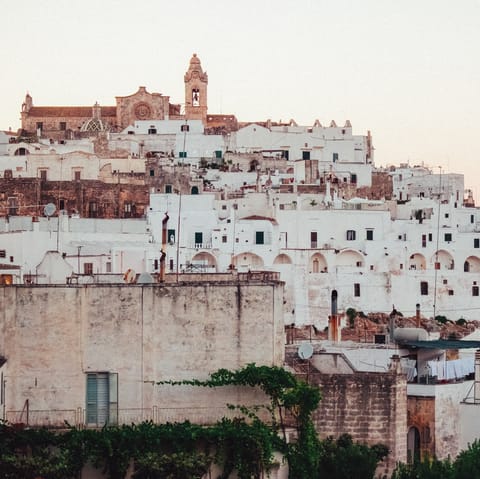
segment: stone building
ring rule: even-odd
[[[197,55],[193,54],[187,71],[184,76],[185,91],[184,110],[182,114],[181,104],[174,104],[170,102],[170,97],[159,93],[149,93],[145,86],[140,86],[137,92],[126,96],[116,96],[116,104],[112,106],[102,106],[96,103],[92,106],[38,106],[34,104],[32,95],[27,93],[21,109],[21,127],[23,136],[35,136],[57,140],[62,140],[94,135],[106,131],[116,132],[121,131],[138,120],[172,120],[176,119],[195,120],[201,120],[208,131],[230,131],[239,127],[233,115],[207,115],[208,108],[207,97],[208,77],[207,73],[203,71],[200,60]]]

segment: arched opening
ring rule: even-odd
[[[279,265],[292,264],[292,262],[291,258],[287,255],[282,253],[283,254],[280,254],[275,258],[274,263],[275,265]]]
[[[192,272],[211,273],[215,273],[217,269],[217,265],[216,258],[212,254],[205,252],[200,252],[192,257],[191,261],[187,267],[187,271],[188,270]]]
[[[14,151],[14,156],[25,156],[29,154],[29,153],[28,149],[24,148],[25,147],[21,147]]]
[[[431,260],[434,265],[434,269],[442,269],[453,270],[455,265],[454,264],[454,260],[451,254],[444,250],[440,250],[435,254],[433,255]]]
[[[264,267],[264,263],[261,257],[255,254],[251,253],[240,253],[233,258],[233,264],[236,269],[240,272],[247,272],[253,270],[258,270]]]
[[[362,268],[364,265],[364,259],[362,255],[358,252],[354,250],[345,250],[338,254],[336,261],[337,268],[345,270],[348,269]]]
[[[412,425],[409,430],[407,436],[407,459],[408,463],[412,463],[420,459],[420,435],[418,429]]]
[[[328,271],[328,268],[326,260],[324,256],[320,253],[316,253],[310,258],[309,267],[309,272],[312,273],[324,273]]]
[[[466,258],[464,265],[464,271],[467,272],[471,272],[476,273],[480,272],[480,260],[478,257],[474,256],[470,256]]]
[[[426,261],[425,257],[421,254],[419,253],[415,253],[410,256],[408,266],[410,270],[425,270],[426,268]]]
[[[337,314],[338,304],[338,294],[336,290],[332,290],[331,297],[331,313],[332,315],[336,315]]]
[[[193,186],[191,189],[191,195],[198,195],[199,193],[199,191],[198,186]]]

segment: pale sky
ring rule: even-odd
[[[480,139],[477,117],[480,113],[480,0],[311,0],[243,0],[239,2],[224,0],[85,0],[78,2],[67,0],[0,0],[1,79],[0,102],[0,129],[18,129],[21,104],[28,90],[35,105],[115,105],[115,97],[133,94],[141,84],[149,91],[169,95],[172,103],[184,103],[183,77],[192,54],[196,52],[209,76],[208,101],[209,113],[234,113],[240,121],[295,119],[299,124],[312,125],[316,118],[326,126],[333,118],[339,125],[350,119],[355,135],[372,131],[376,165],[407,163],[442,167],[444,172],[464,173],[466,186],[474,190],[477,203],[480,199]]]

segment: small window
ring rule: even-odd
[[[154,177],[155,176],[155,172],[154,169],[150,169],[149,171],[150,177]]]
[[[191,191],[191,195],[198,195],[199,193],[199,191],[198,186],[192,186]]]
[[[475,217],[472,213],[472,215],[470,215],[470,223],[472,223],[472,225],[475,221]]]
[[[17,198],[15,197],[8,197],[8,214],[11,216],[15,216],[17,213],[18,204],[17,203]]]
[[[447,242],[451,242],[452,240],[452,233],[445,233],[444,236],[444,240]]]
[[[445,213],[444,217],[447,218],[449,218],[449,213]]]
[[[333,153],[332,156],[332,161],[334,162],[338,161],[338,153]]]
[[[263,231],[258,231],[256,232],[255,233],[255,244],[261,245],[265,244],[265,236]]]
[[[474,238],[474,248],[480,248],[480,238]]]
[[[479,286],[475,285],[473,286],[472,287],[472,296],[479,296]]]
[[[111,273],[112,271],[112,263],[110,262],[106,262],[106,273]]]
[[[227,237],[228,236],[224,235],[222,237],[222,243],[227,243]]]
[[[59,209],[61,210],[65,210],[65,201],[64,199],[60,199],[59,202]]]
[[[428,295],[428,282],[422,281],[420,284],[420,291],[421,295]]]
[[[10,263],[13,263],[14,261],[14,256],[10,256],[9,259]]]
[[[358,283],[354,283],[354,296],[356,297],[360,297],[360,284]]]
[[[42,131],[43,129],[43,122],[37,122],[36,125],[36,129]]]
[[[302,159],[305,160],[310,160],[310,151],[302,151]]]
[[[132,209],[132,204],[130,203],[124,203],[124,212],[127,213],[131,213]]]
[[[79,170],[75,171],[74,172],[74,180],[76,181],[80,181],[81,179],[81,171],[77,171]]]
[[[428,241],[431,242],[433,241],[433,237],[432,233],[429,233],[428,236]]]
[[[227,205],[223,204],[221,208],[222,210],[226,210],[227,209]]]
[[[310,247],[314,249],[318,247],[317,238],[317,232],[311,232],[310,237],[311,235],[311,243]]]
[[[168,241],[172,246],[175,242],[175,229],[168,229],[167,232],[167,239]]]
[[[238,209],[238,204],[234,203],[233,205],[233,209],[236,210]]]
[[[449,296],[453,296],[454,294],[454,290],[450,289],[449,291],[448,289],[448,294]]]
[[[184,124],[182,125],[181,126],[181,132],[188,132],[189,130],[189,125],[185,124]]]
[[[103,426],[110,424],[116,424],[118,419],[118,374],[105,372],[96,372],[94,373],[87,373],[86,378],[86,406],[85,417],[86,423],[90,425]]]
[[[85,263],[83,264],[84,274],[87,275],[92,275],[93,273],[93,263]]]
[[[97,203],[95,202],[90,202],[89,205],[89,217],[96,217],[97,215]]]
[[[40,177],[40,178],[42,181],[46,181],[47,179],[47,170],[43,169],[39,171]]]
[[[427,241],[427,237],[424,233],[422,236],[422,247],[425,248],[426,246]]]
[[[166,184],[165,187],[165,193],[167,194],[171,194],[172,192],[172,185],[170,184]]]
[[[59,127],[61,131],[65,131],[66,129],[66,122],[60,122],[60,123]]]
[[[366,232],[366,240],[371,240],[369,241],[373,240],[373,229],[367,229]]]
[[[352,184],[356,184],[357,182],[357,174],[352,173],[351,176],[351,182]]]
[[[355,230],[347,230],[346,235],[346,240],[351,241],[355,240],[356,238],[356,234]]]
[[[203,243],[203,233],[201,232],[195,232],[195,246],[204,244]]]
[[[187,152],[185,151],[180,151],[179,153],[179,157],[182,158],[186,158],[187,156]]]
[[[157,129],[154,127],[150,127],[148,130],[148,134],[151,135],[157,134]]]
[[[0,258],[6,258],[6,250],[0,250]]]

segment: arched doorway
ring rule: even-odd
[[[198,195],[199,193],[199,191],[198,186],[193,186],[191,189],[191,195]]]
[[[212,254],[205,252],[201,252],[192,257],[189,267],[187,268],[193,272],[209,273],[215,273],[217,265],[216,258]]]
[[[239,272],[247,272],[250,270],[258,270],[264,267],[264,263],[261,257],[255,254],[251,253],[240,253],[233,258],[233,264]]]
[[[412,463],[420,459],[420,435],[419,431],[416,427],[412,426],[409,430],[407,436],[407,459],[408,463]]]
[[[315,253],[310,259],[309,270],[310,273],[323,273],[328,271],[327,263],[325,258],[323,255],[319,253]]]

